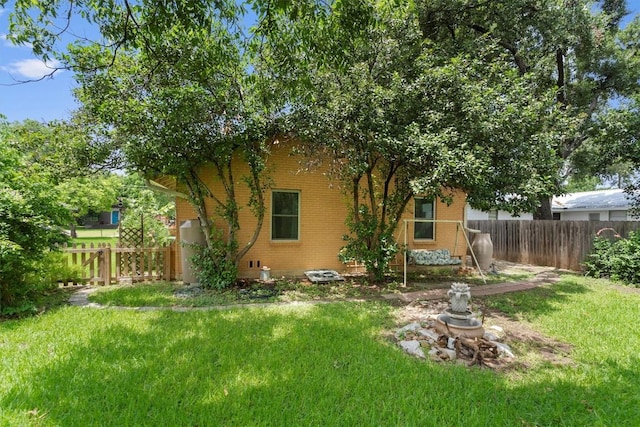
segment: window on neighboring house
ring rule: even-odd
[[[589,213],[588,215],[589,217],[589,221],[600,221],[600,213]]]
[[[552,219],[555,220],[561,220],[561,214],[559,212],[555,212],[553,213],[552,214]]]
[[[488,213],[488,219],[491,220],[497,220],[498,218],[498,211],[497,209],[495,210],[490,210]]]
[[[415,211],[414,218],[417,220],[432,220],[435,218],[434,211],[434,203],[433,199],[427,198],[419,198],[414,198],[415,206]],[[434,239],[434,222],[414,222],[414,239]]]
[[[295,191],[272,191],[272,198],[271,240],[299,240],[299,200],[300,202],[299,192]]]
[[[627,211],[623,210],[619,211],[610,211],[609,216],[609,221],[626,221],[627,219]]]

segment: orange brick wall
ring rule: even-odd
[[[318,269],[332,269],[343,273],[347,269],[338,259],[337,254],[344,244],[342,237],[347,231],[345,224],[348,202],[337,183],[328,179],[322,167],[305,173],[300,170],[299,158],[290,154],[290,146],[286,144],[275,144],[272,149],[268,164],[272,179],[272,190],[294,190],[300,192],[300,240],[293,242],[271,241],[271,191],[267,191],[265,198],[267,205],[263,226],[257,241],[239,264],[240,277],[258,278],[262,266],[271,268],[271,277],[290,276],[301,276],[305,270]],[[235,174],[238,201],[241,207],[238,240],[241,247],[248,242],[254,230],[256,219],[246,205],[249,194],[241,179],[247,170],[245,165],[238,163]],[[424,242],[414,242],[410,237],[409,248],[448,248],[453,252],[457,226],[446,224],[436,224],[434,241]],[[438,201],[436,205],[436,215],[437,219],[463,220],[465,197],[464,193],[457,193],[453,204],[449,206]],[[176,219],[178,226],[185,220],[198,218],[186,200],[178,199],[176,205]],[[222,190],[213,172],[213,168],[209,168],[202,174],[203,178],[214,190],[215,194],[222,194]],[[466,253],[464,238],[460,233],[457,254]],[[401,222],[397,235],[400,244],[404,241],[403,232],[404,223]],[[407,208],[406,218],[413,218],[413,202]],[[207,205],[208,211],[214,213],[214,203],[212,199]],[[413,236],[413,225],[408,223],[408,236]],[[176,271],[180,272],[180,254]],[[225,227],[221,222],[218,227]]]

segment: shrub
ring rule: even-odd
[[[343,262],[354,260],[363,263],[372,280],[379,282],[383,280],[385,275],[388,271],[391,262],[399,251],[399,246],[393,237],[393,229],[388,227],[381,227],[378,219],[370,210],[367,206],[361,206],[359,212],[359,221],[354,221],[353,215],[350,215],[347,221],[347,225],[352,233],[351,235],[344,235],[343,240],[347,242],[338,255],[339,259]],[[378,229],[384,228],[382,232]]]
[[[23,155],[10,145],[0,136],[0,313],[13,314],[16,310],[23,311],[28,304],[28,295],[35,285],[31,281],[36,273],[44,268],[44,259],[47,253],[69,238],[62,233],[61,225],[70,223],[69,211],[61,205],[56,194],[46,176],[28,168]]]
[[[228,246],[233,244],[226,243],[221,237],[212,235],[212,247],[193,245],[195,249],[195,254],[191,259],[198,278],[200,282],[204,287],[218,289],[223,289],[235,283],[238,275],[238,268],[234,261],[230,259],[229,254],[234,252]]]
[[[40,267],[33,276],[33,282],[39,284],[44,287],[55,286],[61,281],[72,282],[80,282],[82,278],[82,267],[79,265],[69,265],[65,254],[61,252],[51,251],[44,256]]]
[[[46,198],[35,192],[29,192],[30,188],[24,186],[20,191],[3,188],[0,184],[0,312],[6,314],[17,306],[22,306],[30,293],[36,285],[30,281],[44,269],[46,264],[46,254],[67,239],[55,222],[55,198]],[[57,218],[61,217],[60,213]]]
[[[615,281],[638,286],[640,283],[640,232],[631,231],[628,238],[611,241],[605,238],[597,236],[594,240],[593,249],[583,264],[586,275],[598,278],[607,277]]]

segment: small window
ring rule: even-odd
[[[433,199],[423,198],[415,198],[415,213],[414,218],[417,220],[434,220],[434,206]],[[434,222],[414,222],[414,239],[434,239]]]
[[[498,211],[497,209],[495,210],[490,210],[488,213],[488,219],[491,220],[497,220],[498,218]]]
[[[609,216],[609,221],[626,221],[627,219],[627,211],[623,210],[619,211],[610,211]]]
[[[272,191],[272,211],[271,236],[272,240],[299,240],[299,192],[295,191]]]
[[[589,221],[600,221],[600,213],[589,213]]]
[[[555,212],[553,213],[552,214],[552,219],[555,220],[561,220],[561,214],[559,212]]]

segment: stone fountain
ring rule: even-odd
[[[436,331],[441,334],[465,336],[469,338],[483,337],[484,333],[484,329],[481,321],[477,319],[473,313],[469,310],[468,303],[471,297],[470,288],[466,283],[453,283],[447,294],[450,298],[450,307],[444,310],[444,312],[437,316],[436,323]]]

